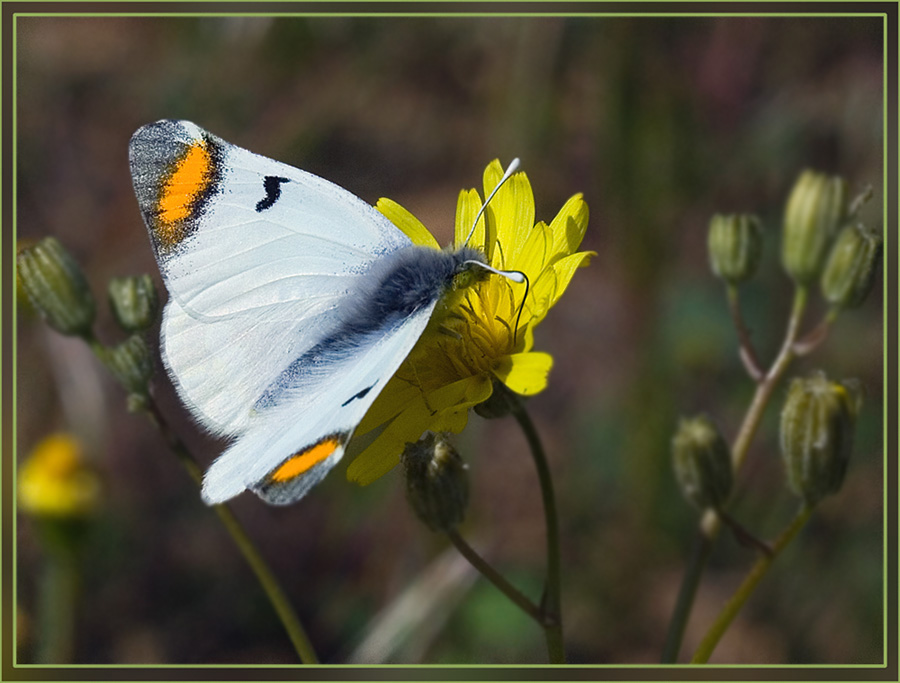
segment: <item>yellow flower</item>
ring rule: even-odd
[[[535,221],[534,196],[527,176],[520,172],[511,176],[489,203],[467,245],[483,251],[489,264],[496,269],[524,273],[529,285],[494,275],[450,293],[437,307],[427,330],[367,413],[355,433],[359,436],[372,432],[375,438],[348,467],[347,478],[366,485],[394,468],[407,443],[416,442],[425,431],[460,433],[467,424],[468,409],[490,398],[496,380],[514,392],[528,397],[545,389],[553,358],[548,353],[533,351],[534,329],[565,291],[576,269],[587,264],[594,252],[576,252],[585,233],[589,209],[579,193],[569,199],[549,225]],[[426,227],[399,204],[384,198],[375,206],[418,245],[441,248]],[[461,191],[457,206],[454,247],[462,247],[483,204],[477,190]],[[498,159],[487,166],[483,178],[486,197],[504,176]]]
[[[23,510],[39,516],[64,517],[83,517],[92,513],[100,501],[100,481],[97,473],[85,463],[80,444],[72,436],[65,434],[53,434],[41,441],[19,467],[18,476],[18,506]]]

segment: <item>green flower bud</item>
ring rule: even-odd
[[[127,332],[138,332],[146,330],[154,323],[159,309],[159,300],[157,292],[150,276],[144,275],[110,279],[108,288],[110,307],[119,325]]]
[[[785,269],[798,285],[808,285],[819,275],[830,245],[838,230],[847,218],[847,185],[841,177],[832,177],[806,170],[799,177],[788,200],[785,213],[782,246],[782,262]]]
[[[855,420],[861,405],[861,392],[857,381],[851,379],[841,383],[829,381],[821,371],[806,379],[801,378],[792,380],[781,416],[780,442],[790,487],[809,504],[813,504],[830,494],[837,492],[843,483],[852,448]]]
[[[848,226],[841,231],[831,250],[820,281],[822,293],[827,301],[838,308],[854,308],[861,304],[873,287],[878,264],[881,258],[882,236],[862,225]]]
[[[429,433],[416,443],[408,444],[401,458],[406,473],[407,499],[417,516],[433,531],[450,531],[462,522],[468,502],[468,489],[467,468],[459,455],[444,437]]]
[[[146,342],[140,334],[134,334],[124,342],[114,347],[102,347],[98,354],[103,362],[110,370],[116,378],[131,395],[144,396],[149,395],[149,381],[152,376],[154,368],[152,355]]]
[[[705,415],[694,418],[681,420],[672,442],[673,460],[675,474],[683,494],[690,502],[702,509],[709,507],[720,508],[729,496],[733,483],[733,470],[729,447],[713,423]]]
[[[36,310],[50,326],[65,335],[86,337],[90,335],[95,313],[95,303],[81,268],[64,247],[54,237],[47,237],[33,244],[21,247],[17,254],[17,286],[23,290]]]
[[[715,275],[732,285],[736,285],[752,277],[758,266],[762,249],[762,236],[759,220],[753,215],[716,215],[711,219],[708,236],[708,247],[711,268]]]

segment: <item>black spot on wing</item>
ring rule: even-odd
[[[286,178],[277,176],[264,176],[263,186],[266,196],[257,203],[255,208],[257,212],[261,212],[273,206],[280,197],[281,193],[281,184],[290,181]]]
[[[353,401],[357,399],[361,399],[365,397],[374,386],[374,384],[363,389],[351,397],[341,404],[343,408]]]

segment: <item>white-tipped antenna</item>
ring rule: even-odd
[[[501,179],[487,198],[476,216],[472,226],[463,246],[467,246],[477,226],[477,224],[489,203],[500,188],[511,176],[519,167],[520,163],[519,158],[514,158],[509,165]]]
[[[524,273],[517,271],[503,271],[477,260],[466,260],[464,264],[471,264],[520,284],[526,282],[526,292],[517,314],[514,332],[514,339],[516,339],[519,321],[529,287],[528,280]],[[518,157],[512,160],[498,183],[482,205],[475,219],[464,244],[466,246],[474,233],[478,222],[489,203],[501,187],[519,167],[520,161]]]
[[[467,260],[462,263],[465,264],[470,264],[484,269],[495,274],[505,277],[517,283],[522,283],[526,281],[524,273],[517,271],[505,271],[493,268],[493,267],[480,261],[474,260]]]
[[[520,318],[530,288],[530,284],[526,275],[520,271],[505,271],[496,269],[489,265],[477,260],[465,260],[463,264],[470,264],[484,269],[492,273],[499,275],[519,284],[524,283],[526,284],[525,294],[519,307],[516,317],[516,321],[514,329],[514,343],[517,339],[517,335]]]

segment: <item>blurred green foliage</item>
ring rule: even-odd
[[[880,18],[494,18],[460,17],[58,18],[27,16],[17,22],[18,229],[21,239],[53,234],[78,256],[97,294],[113,276],[157,271],[131,189],[125,149],[132,131],[158,118],[188,118],[236,144],[326,177],[373,203],[382,195],[400,201],[448,243],[459,189],[479,186],[486,162],[520,155],[535,191],[539,219],[549,220],[570,194],[583,191],[592,213],[583,248],[599,252],[591,267],[580,271],[536,341],[557,359],[548,391],[528,402],[551,458],[562,527],[564,629],[572,663],[656,663],[696,523],[696,513],[681,499],[671,471],[669,444],[679,414],[706,412],[732,437],[753,390],[741,367],[723,290],[707,267],[706,228],[716,212],[758,213],[765,242],[760,272],[744,293],[745,316],[763,360],[774,354],[788,313],[789,283],[776,262],[784,200],[799,170],[808,166],[877,188],[861,219],[876,227],[881,223],[883,37]],[[245,564],[155,431],[125,410],[123,392],[80,350],[22,313],[18,329],[18,442],[23,453],[53,428],[78,431],[107,478],[110,501],[91,538],[74,656],[82,663],[292,663],[291,647]],[[860,377],[867,393],[847,482],[776,566],[718,648],[713,661],[736,663],[881,663],[882,621],[882,299],[879,285],[862,308],[842,316],[825,345],[793,370],[825,367],[832,377]],[[324,662],[341,662],[363,629],[447,546],[409,514],[397,472],[363,490],[343,480],[340,468],[299,505],[276,510],[245,494],[233,507],[285,585]],[[460,532],[486,540],[492,561],[537,596],[544,560],[543,520],[536,478],[521,435],[509,419],[483,423],[475,417],[458,447],[471,468],[471,510]],[[450,619],[425,651],[425,662],[543,662],[540,631],[481,581],[457,602],[441,606]],[[777,409],[771,408],[742,475],[733,514],[761,537],[776,533],[794,511],[777,454]],[[690,650],[753,560],[752,552],[723,535],[704,580],[682,652]],[[18,604],[23,625],[33,611],[42,552],[28,519],[18,526]],[[222,446],[193,427],[158,365],[157,397],[188,443],[206,463]],[[23,627],[18,661],[32,661],[39,635]],[[117,337],[108,315],[98,330],[105,342]]]

